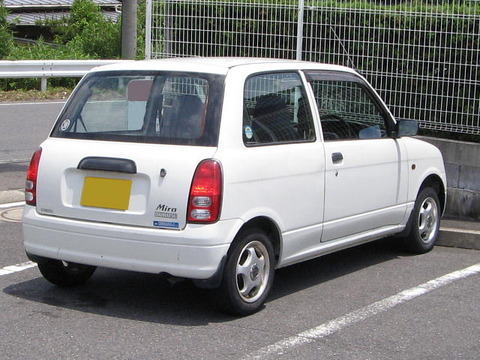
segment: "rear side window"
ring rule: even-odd
[[[312,115],[301,79],[298,73],[282,73],[260,74],[249,78],[246,82],[244,92],[243,138],[246,145],[272,144],[291,142],[315,141],[315,133]]]
[[[223,89],[223,77],[208,74],[132,72],[120,73],[105,72],[88,75],[79,85],[56,124],[51,136],[56,137],[98,140],[208,146],[216,146],[218,141],[219,118],[221,110]]]

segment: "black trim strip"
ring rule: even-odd
[[[136,174],[137,170],[135,162],[132,160],[119,158],[97,157],[86,157],[79,162],[77,169],[88,170],[95,170],[116,172],[132,174]]]

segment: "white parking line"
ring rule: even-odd
[[[381,313],[385,312],[397,306],[407,302],[432,291],[472,275],[480,274],[480,263],[479,263],[464,269],[459,270],[429,281],[425,283],[398,293],[392,296],[379,301],[318,326],[273,344],[260,349],[254,353],[243,359],[245,360],[264,359],[274,359],[288,351],[300,346],[313,342],[333,334],[352,325]]]
[[[18,202],[8,203],[0,204],[0,209],[16,207],[24,206],[25,205],[25,201],[22,201]]]
[[[11,164],[26,163],[30,162],[30,158],[28,159],[14,159],[4,160],[0,160],[0,165],[7,164]]]
[[[29,261],[29,262],[22,263],[14,265],[7,266],[3,268],[0,269],[0,276],[7,275],[25,270],[37,266],[37,264],[33,262]]]
[[[461,229],[446,227],[440,227],[441,232],[442,231],[445,231],[459,233],[465,233],[477,235],[480,234],[480,231],[474,230],[465,229]]]

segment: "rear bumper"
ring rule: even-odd
[[[96,223],[42,215],[38,214],[34,207],[26,206],[24,212],[23,227],[25,251],[32,255],[97,266],[149,273],[167,273],[174,276],[195,279],[209,279],[215,275],[228,251],[231,242],[244,222],[240,220],[227,220],[208,225],[189,225],[182,231],[140,228],[102,223]]]

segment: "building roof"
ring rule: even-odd
[[[11,9],[30,8],[28,9],[36,8],[40,9],[57,8],[68,8],[72,7],[74,0],[3,0],[4,5],[7,9]],[[117,0],[93,0],[93,2],[101,7],[112,7],[121,6],[121,1]]]
[[[7,16],[7,21],[18,26],[36,26],[41,21],[59,19],[69,16],[69,11],[73,4],[74,0],[3,0],[3,4],[10,12]],[[105,16],[113,21],[116,21],[120,15],[122,2],[119,0],[93,0],[93,2],[101,8]]]
[[[28,26],[37,26],[39,21],[52,20],[59,20],[69,16],[69,11],[52,11],[50,12],[21,12],[11,13],[7,15],[7,21],[15,25]],[[113,11],[103,11],[104,16],[105,16],[112,21],[116,22],[121,13]]]

